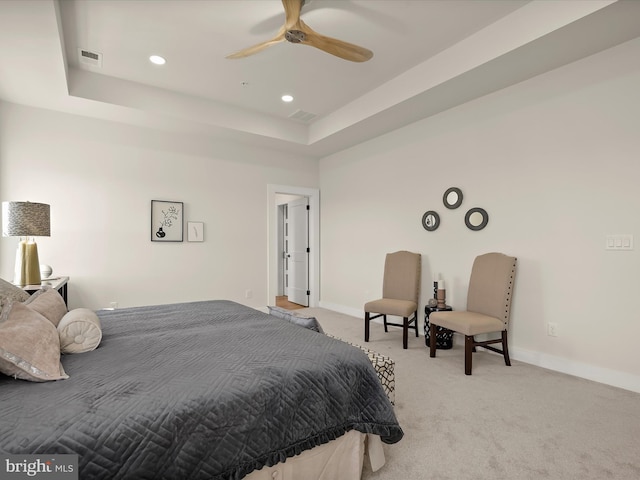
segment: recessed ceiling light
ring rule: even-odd
[[[286,94],[281,97],[282,101],[287,102],[292,102],[294,98],[293,97],[293,96]]]
[[[151,55],[149,58],[149,60],[153,63],[157,65],[164,65],[166,62],[165,58],[162,57],[157,55]]]

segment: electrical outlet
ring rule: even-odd
[[[252,291],[251,289],[247,289],[245,292],[245,298],[248,299],[252,298]]]
[[[110,302],[110,308],[113,309],[117,309],[118,307],[118,302],[114,301]]]
[[[548,322],[548,330],[547,332],[549,336],[557,337],[558,335],[558,324],[553,322]]]

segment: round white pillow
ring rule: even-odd
[[[59,336],[61,353],[68,354],[79,353],[91,351],[97,348],[102,338],[102,334],[100,321],[96,313],[90,309],[82,308],[78,308],[72,310],[65,314],[58,324],[57,328]]]

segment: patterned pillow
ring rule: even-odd
[[[25,302],[29,307],[42,315],[50,321],[56,327],[60,321],[68,311],[68,310],[63,298],[58,291],[49,286],[44,286],[43,288],[28,298]]]
[[[274,306],[268,306],[269,314],[288,321],[292,323],[317,332],[320,333],[324,333],[324,332],[320,324],[315,317],[305,315],[301,313]]]
[[[23,302],[27,300],[30,296],[27,292],[16,286],[0,278],[0,309],[11,301]]]
[[[60,362],[60,344],[57,330],[47,318],[19,302],[12,302],[4,307],[0,316],[0,372],[20,379],[37,382],[64,379],[68,378]]]

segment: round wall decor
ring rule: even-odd
[[[475,231],[481,230],[487,226],[489,218],[487,211],[482,208],[476,207],[468,210],[465,216],[465,223],[468,228]]]
[[[443,202],[445,206],[449,209],[454,209],[458,208],[461,204],[463,199],[463,195],[460,189],[456,187],[451,187],[444,192],[443,198]]]
[[[440,222],[440,218],[437,212],[433,211],[426,211],[422,218],[422,224],[425,230],[432,231],[436,230],[439,226]]]

